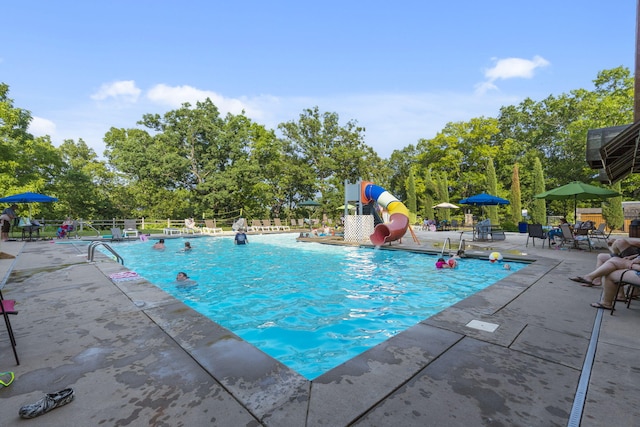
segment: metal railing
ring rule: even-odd
[[[449,249],[449,254],[451,251],[451,244],[450,239],[448,236],[444,241],[441,253],[441,257],[444,257],[445,250],[447,247],[448,245]]]
[[[87,257],[88,261],[93,262],[95,250],[97,246],[102,246],[110,252],[115,256],[117,261],[123,265],[124,265],[124,259],[109,245],[103,242],[99,241],[95,241],[89,244]]]

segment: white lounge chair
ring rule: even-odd
[[[202,229],[202,232],[206,234],[218,234],[223,232],[223,229],[218,227],[215,220],[205,220],[205,225]]]
[[[136,220],[134,219],[125,219],[124,222],[124,226],[123,237],[126,238],[130,236],[128,235],[132,235],[137,238],[139,236],[139,232],[137,229]]]
[[[202,234],[203,230],[197,227],[196,228],[195,222],[193,218],[188,218],[183,221],[185,221],[185,225],[181,231],[187,234]]]
[[[273,223],[274,221],[274,227],[276,227],[276,229],[284,231],[289,231],[292,229],[287,225],[282,224],[280,219],[278,218],[274,218]]]

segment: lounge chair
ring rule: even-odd
[[[195,222],[193,218],[188,218],[184,220],[186,225],[182,228],[182,232],[189,234],[202,234],[202,229],[196,227]]]
[[[248,231],[256,232],[261,231],[263,231],[263,226],[260,220],[254,219],[252,222],[250,227],[248,227]]]
[[[120,228],[114,227],[115,228],[111,228],[111,241],[121,241],[124,239],[123,236],[122,231]]]
[[[574,248],[579,249],[581,244],[582,245],[586,244],[591,252],[591,243],[589,237],[587,233],[579,234],[574,235],[571,230],[569,224],[561,224],[560,226],[562,233],[560,245],[562,247],[566,247],[569,249]],[[585,228],[584,231],[589,232]],[[575,231],[579,231],[579,229]]]
[[[263,219],[262,221],[261,219],[263,231],[264,230],[267,231],[276,231],[278,227],[274,227],[269,219]]]
[[[274,227],[276,227],[276,229],[284,231],[290,231],[291,229],[289,226],[285,225],[282,224],[280,219],[278,218],[274,218]]]
[[[609,237],[612,232],[611,228],[607,234],[606,230],[607,224],[605,223],[600,223],[597,229],[591,230],[589,236],[595,239],[601,239],[607,241]]]
[[[529,239],[531,238],[535,248],[535,239],[542,239],[542,248],[543,248],[548,235],[544,232],[541,224],[528,224],[528,234],[526,243],[526,247],[528,247]]]
[[[224,229],[217,227],[216,220],[205,220],[205,225],[202,229],[202,232],[208,234],[215,234],[222,233]]]
[[[295,228],[299,227],[298,226],[296,219],[292,219],[294,218],[290,219],[291,227]]]
[[[128,235],[132,235],[137,238],[139,236],[139,232],[137,229],[136,219],[125,219],[124,222],[124,226],[123,237],[126,238],[130,236]]]

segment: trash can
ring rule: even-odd
[[[629,237],[638,238],[640,238],[640,219],[635,219],[630,222],[629,231]]]
[[[518,229],[520,233],[527,233],[528,231],[528,223],[524,222],[519,222],[518,225]]]

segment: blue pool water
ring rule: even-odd
[[[235,246],[231,237],[191,238],[192,252],[182,252],[186,239],[167,239],[164,252],[151,249],[153,241],[114,244],[114,249],[124,258],[126,266],[194,309],[230,330],[307,378],[312,379],[381,342],[522,268],[526,264],[510,263],[512,269],[507,272],[500,263],[492,264],[486,260],[462,259],[458,269],[435,271],[436,256],[399,251],[391,251],[296,242],[296,234],[249,236],[250,245]],[[183,286],[174,280],[179,271],[186,271],[194,282],[191,286]]]

